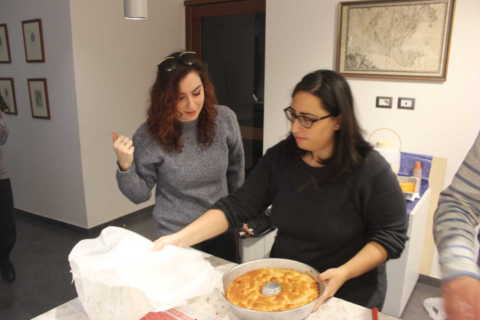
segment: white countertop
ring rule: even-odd
[[[341,299],[332,298],[316,312],[311,314],[306,320],[349,320],[353,319],[358,320],[372,320],[371,310],[348,302]],[[84,312],[78,298],[76,298],[60,306],[34,318],[31,320],[90,320]],[[239,320],[231,314],[225,314],[219,313],[216,319],[227,320]],[[399,320],[399,319],[380,313],[379,314],[379,320]]]
[[[349,319],[362,320],[372,320],[371,310],[338,298],[332,298],[327,302],[316,312],[311,314],[306,320],[345,320]],[[221,290],[217,290],[208,296],[192,299],[189,304],[190,310],[205,314],[206,312],[213,315],[212,320],[238,320],[238,318],[231,314],[228,305],[223,301]],[[95,320],[88,318],[84,311],[78,298],[72,300],[49,311],[34,318],[31,320]],[[207,259],[222,272],[224,272],[235,265],[224,260],[210,256]],[[398,320],[400,319],[379,313],[379,320]]]

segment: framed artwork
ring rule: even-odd
[[[0,108],[4,113],[9,114],[16,115],[18,114],[17,110],[15,93],[14,82],[13,78],[0,78]]]
[[[42,119],[51,119],[49,105],[47,82],[45,78],[33,78],[28,80],[28,87],[31,109],[32,117]]]
[[[421,80],[445,81],[446,77],[455,0],[373,0],[369,1],[358,1],[340,2],[339,7],[339,22],[337,38],[336,69],[346,77]]]
[[[6,24],[0,24],[0,63],[11,63],[11,57],[9,41],[8,33],[8,29]]]
[[[22,21],[22,25],[24,45],[26,61],[34,63],[37,62],[45,62],[44,44],[43,37],[42,24],[40,19],[30,20]]]

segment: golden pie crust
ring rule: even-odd
[[[317,281],[311,276],[305,273],[290,269],[264,268],[250,271],[238,277],[232,281],[227,289],[226,294],[227,299],[232,303],[238,306],[248,309],[262,311],[283,311],[293,309],[309,303],[319,297],[320,292]],[[272,296],[263,295],[262,289],[267,282],[275,282],[281,285],[281,292]]]

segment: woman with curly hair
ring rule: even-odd
[[[113,134],[113,147],[117,157],[118,170],[116,174],[118,185],[122,193],[134,203],[146,202],[150,197],[152,188],[156,186],[153,216],[157,224],[159,236],[170,234],[178,231],[193,221],[218,200],[239,188],[244,182],[244,154],[239,126],[235,113],[226,106],[217,105],[214,88],[203,65],[194,52],[183,51],[174,53],[168,56],[159,64],[156,79],[151,90],[151,100],[146,122],[138,128],[132,138]],[[232,235],[227,233],[197,245],[196,248],[227,259],[236,260],[236,254],[233,246]]]

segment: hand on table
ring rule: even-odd
[[[316,305],[313,310],[313,312],[317,311],[321,304],[325,303],[328,299],[335,295],[335,294],[339,289],[348,279],[347,271],[343,268],[339,267],[340,268],[332,268],[325,271],[318,276],[319,280],[325,282],[325,289]]]
[[[444,303],[444,307],[448,320],[476,320],[480,319],[480,280],[466,276],[459,277],[449,280],[443,283],[442,288]]]
[[[187,247],[179,236],[178,233],[174,233],[164,236],[163,236],[154,241],[154,245],[153,250],[157,251],[162,249],[163,248],[167,245],[173,245],[179,247]]]
[[[112,132],[112,136],[113,148],[116,155],[118,164],[123,171],[128,170],[131,166],[133,162],[134,146],[132,140],[128,137],[119,134],[115,132]]]

